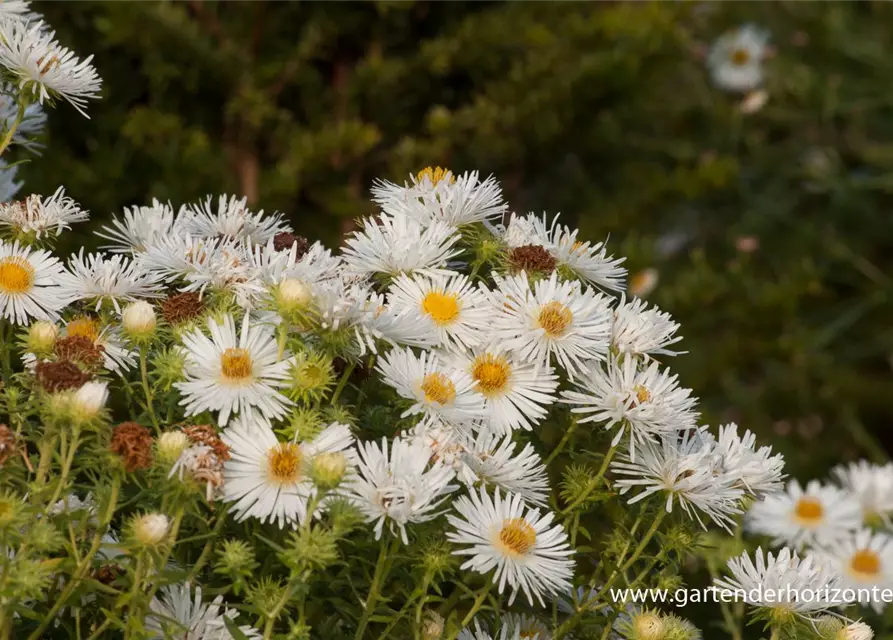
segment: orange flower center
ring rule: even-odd
[[[554,338],[563,336],[573,320],[573,313],[565,306],[557,301],[551,301],[541,307],[537,320],[539,325],[549,337]]]
[[[455,387],[452,381],[443,373],[437,372],[426,375],[421,385],[421,387],[426,401],[443,405],[445,405],[453,401],[456,395]]]
[[[536,541],[536,533],[534,528],[524,518],[513,518],[504,521],[500,530],[498,538],[503,551],[508,555],[517,556],[523,556],[532,548]]]
[[[26,259],[16,256],[11,256],[0,260],[0,292],[7,294],[20,294],[29,291],[33,285],[35,272],[33,267]]]
[[[511,368],[506,359],[503,357],[485,353],[476,357],[472,365],[472,376],[477,384],[475,389],[486,396],[497,395],[505,389],[509,380]]]
[[[852,572],[860,576],[869,577],[877,576],[881,570],[881,564],[880,559],[877,553],[869,549],[863,549],[857,551],[852,557],[850,563],[850,568]]]
[[[270,479],[281,484],[294,482],[298,480],[301,475],[301,465],[303,457],[299,445],[292,443],[281,443],[269,451],[268,456],[268,470]]]
[[[449,170],[438,166],[434,167],[429,166],[425,168],[417,174],[416,178],[417,182],[422,182],[426,178],[430,181],[432,185],[436,185],[440,182],[446,180],[450,184],[455,183],[455,179]]]
[[[818,499],[811,497],[801,497],[798,501],[795,507],[795,517],[798,522],[804,526],[809,527],[817,525],[822,521],[824,514],[824,510],[822,504]]]
[[[253,372],[253,364],[248,350],[241,348],[227,348],[221,356],[221,370],[223,377],[230,381],[243,381],[250,378]]]

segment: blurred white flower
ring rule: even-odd
[[[763,73],[762,62],[765,55],[769,36],[768,32],[753,25],[745,25],[721,36],[712,47],[707,60],[713,82],[719,88],[735,92],[748,92],[757,88],[763,83]]]

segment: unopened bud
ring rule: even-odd
[[[181,430],[163,432],[156,440],[156,451],[158,460],[167,466],[171,465],[177,461],[182,453],[189,444],[189,439]]]
[[[31,352],[40,355],[51,353],[53,349],[59,330],[55,324],[48,321],[37,321],[30,326],[26,342],[27,349]]]
[[[122,322],[125,332],[131,337],[135,339],[144,339],[153,335],[157,324],[156,315],[154,309],[150,304],[144,301],[136,301],[125,307],[122,313]]]
[[[108,396],[107,383],[93,381],[86,383],[71,396],[70,403],[70,407],[75,420],[83,422],[88,422],[97,417],[105,405]]]
[[[347,460],[345,455],[340,452],[326,452],[318,454],[314,457],[311,465],[311,477],[318,488],[325,490],[331,490],[338,486],[341,482],[344,476],[347,466]]]
[[[133,522],[132,527],[133,538],[142,545],[148,547],[153,547],[158,545],[164,540],[168,533],[170,526],[170,521],[168,517],[163,514],[157,513],[148,513],[136,517]]]

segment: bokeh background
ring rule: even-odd
[[[367,194],[374,177],[399,180],[429,164],[497,175],[514,210],[556,213],[594,240],[609,236],[612,253],[625,254],[636,285],[655,284],[647,297],[681,321],[687,354],[672,365],[702,399],[705,422],[737,421],[786,453],[792,476],[824,476],[832,464],[861,457],[883,461],[893,449],[893,208],[893,37],[893,3],[784,3],[224,2],[176,2],[36,2],[65,45],[94,54],[105,94],[84,120],[70,107],[52,111],[45,156],[21,168],[29,191],[50,193],[59,185],[91,212],[93,229],[124,207],[157,198],[178,204],[221,192],[245,194],[256,208],[287,212],[300,232],[334,246],[358,216],[373,213]],[[771,31],[774,54],[766,63],[768,103],[755,113],[743,113],[740,99],[712,87],[703,61],[707,46],[724,31],[749,21]],[[80,228],[66,237],[63,249],[97,245],[96,237]]]

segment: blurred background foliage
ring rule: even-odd
[[[297,230],[334,246],[358,216],[371,214],[367,191],[376,176],[399,180],[428,164],[497,175],[515,211],[559,212],[589,238],[609,237],[613,253],[628,255],[631,273],[658,275],[658,284],[648,297],[682,322],[687,354],[671,364],[702,399],[705,422],[737,421],[785,451],[793,476],[823,475],[836,462],[862,456],[883,460],[893,448],[893,347],[891,191],[893,187],[893,5],[886,3],[782,3],[224,2],[185,2],[36,2],[65,44],[94,57],[104,83],[103,100],[90,106],[89,122],[68,107],[52,111],[46,156],[22,168],[28,190],[47,194],[61,184],[92,213],[94,228],[123,207],[157,198],[178,204],[221,192],[245,194],[257,208],[288,212]],[[755,114],[741,112],[741,99],[712,88],[702,60],[707,46],[726,29],[749,21],[771,30],[775,54],[766,64],[769,102]],[[80,229],[70,234],[63,250],[96,245],[96,238]]]

